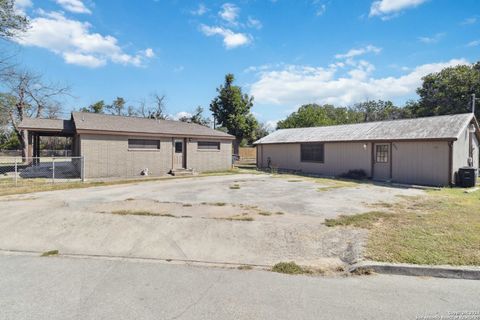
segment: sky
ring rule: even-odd
[[[480,60],[480,0],[242,0],[234,1],[140,0],[17,0],[17,9],[31,19],[31,27],[27,33],[10,45],[17,50],[20,64],[43,75],[50,81],[70,85],[72,97],[64,99],[65,110],[62,116],[67,118],[69,112],[102,100],[108,103],[118,96],[124,97],[128,104],[134,105],[156,93],[166,95],[167,112],[174,118],[193,111],[198,105],[207,109],[226,73],[233,73],[245,92],[255,97],[253,113],[260,121],[272,126],[302,105],[313,102],[347,106],[370,99],[389,99],[401,106],[406,100],[417,98],[415,91],[424,75],[452,65],[472,63]]]

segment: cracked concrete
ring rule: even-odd
[[[281,261],[294,261],[304,265],[333,268],[344,263],[353,263],[360,259],[367,231],[347,228],[329,228],[323,225],[324,219],[335,217],[341,214],[354,214],[372,210],[371,205],[380,202],[388,203],[401,200],[396,196],[417,195],[423,192],[412,189],[392,188],[367,184],[354,184],[347,187],[318,192],[322,185],[311,179],[291,182],[286,178],[264,174],[254,175],[237,175],[193,178],[49,192],[0,198],[0,250],[43,251],[56,249],[65,254],[76,254],[199,261],[236,264],[271,265]],[[175,216],[147,216],[110,214],[117,210],[153,212]],[[253,221],[237,221],[234,217],[249,217]],[[239,189],[230,189],[231,185],[238,185]]]

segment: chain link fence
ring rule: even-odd
[[[19,157],[0,157],[0,188],[5,188],[23,186],[31,186],[47,184],[84,181],[84,177],[83,173],[84,161],[83,157]]]

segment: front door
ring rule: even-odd
[[[383,143],[374,144],[374,171],[373,178],[376,180],[390,180],[390,175],[391,155],[390,144]]]
[[[174,169],[179,169],[186,168],[185,164],[186,160],[185,153],[185,144],[183,139],[175,139],[174,142]]]

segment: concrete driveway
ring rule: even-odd
[[[38,251],[57,250],[64,254],[92,255],[206,262],[204,263],[271,265],[281,261],[295,261],[300,264],[330,268],[336,268],[339,264],[355,262],[361,255],[367,231],[347,228],[329,228],[323,225],[324,219],[343,214],[354,214],[373,210],[371,204],[400,201],[399,195],[419,195],[422,191],[411,189],[393,188],[368,184],[350,184],[346,187],[332,187],[307,178],[282,177],[263,174],[241,174],[236,175],[165,180],[161,181],[40,193],[5,197],[0,198],[0,250]]]

